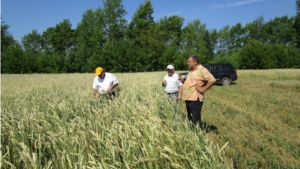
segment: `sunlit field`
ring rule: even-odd
[[[21,75],[1,75],[1,168],[119,168],[223,168],[300,168],[300,69],[287,69],[285,70],[238,70],[238,80],[230,86],[214,85],[205,95],[205,101],[202,111],[202,119],[207,123],[207,131],[202,131],[191,127],[187,120],[184,102],[180,101],[178,105],[168,102],[160,83],[167,72],[127,73],[113,73],[119,79],[119,85],[116,90],[117,96],[114,101],[103,104],[92,94],[92,85],[94,74],[43,74]]]
[[[116,92],[118,96],[113,103],[102,104],[92,95],[92,85],[94,74],[26,75],[2,75],[2,112],[1,116],[2,168],[196,168],[226,168],[228,164],[222,160],[221,153],[215,152],[205,136],[200,130],[190,128],[185,117],[178,109],[177,105],[168,102],[161,86],[161,81],[166,72],[154,73],[115,74],[119,81],[119,85]]]

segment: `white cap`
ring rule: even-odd
[[[168,64],[167,69],[174,69],[174,66],[173,65],[169,65]]]

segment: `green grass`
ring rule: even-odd
[[[218,86],[214,86],[207,94],[207,99],[203,111],[203,118],[211,124],[217,126],[219,135],[212,132],[207,135],[210,140],[216,144],[223,144],[228,141],[229,143],[225,150],[224,154],[233,160],[235,168],[300,168],[300,122],[300,87],[300,69],[292,69],[288,70],[250,70],[238,71],[239,79],[235,84],[226,87]]]

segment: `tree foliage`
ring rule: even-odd
[[[214,29],[208,30],[198,17],[184,26],[184,18],[177,15],[165,16],[155,21],[153,16],[154,10],[151,1],[147,0],[139,6],[129,22],[124,18],[127,13],[121,0],[102,0],[104,6],[93,9],[88,9],[83,14],[80,22],[74,29],[69,19],[65,19],[41,33],[33,30],[22,38],[21,43],[15,40],[8,30],[10,25],[2,23],[1,28],[1,73],[46,73],[93,72],[96,66],[102,66],[106,71],[117,72],[137,72],[165,70],[166,65],[173,64],[177,70],[187,70],[186,58],[192,54],[199,54],[201,63],[229,62],[239,69],[300,68],[300,15],[299,8],[300,1],[296,0],[296,15],[291,17],[283,16],[265,21],[262,15],[245,25],[238,23],[232,26],[226,25],[219,30]]]
[[[23,46],[25,49],[26,50],[33,51],[31,52],[37,53],[41,52],[42,48],[42,36],[36,31],[38,30],[32,30],[32,32],[26,35],[22,38],[22,42]]]
[[[201,58],[201,63],[205,63],[209,62],[212,58],[212,52],[213,52],[211,47],[209,34],[207,34],[207,32],[206,25],[201,23],[201,22],[198,18],[187,25],[183,30],[182,39],[182,43],[184,50],[184,55],[189,55],[192,53],[198,54]]]
[[[8,31],[9,25],[5,24],[2,23],[1,28],[1,73],[21,73],[22,71],[21,67],[22,63],[20,60],[22,56],[23,52],[20,45],[13,37]]]

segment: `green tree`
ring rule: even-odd
[[[160,19],[159,23],[158,23],[163,33],[163,39],[166,44],[167,47],[172,46],[179,46],[180,44],[180,40],[182,32],[182,28],[184,20],[185,19],[179,16],[175,15],[173,16],[168,16],[170,17],[164,16],[164,18]]]
[[[164,49],[161,49],[162,53],[160,57],[159,56],[159,61],[160,69],[164,69],[165,65],[172,64],[174,65],[176,69],[185,69],[185,61],[181,56],[180,47],[181,43],[182,28],[184,20],[183,18],[176,15],[173,16],[165,17],[161,19],[158,23],[161,31],[162,31],[162,41],[165,45]]]
[[[211,29],[213,30],[210,30],[209,34],[211,46],[213,53],[214,51],[214,56],[216,56],[216,54],[218,46],[218,41],[219,37],[218,32],[216,29]]]
[[[113,41],[114,40],[119,40],[124,38],[127,25],[127,20],[126,22],[125,16],[127,13],[125,9],[124,10],[124,5],[122,4],[122,0],[103,0],[104,8],[103,7],[104,17],[104,25],[103,29],[107,38],[107,40]]]
[[[298,68],[299,70],[300,66],[300,54],[299,49],[295,48],[291,46],[287,46],[289,47],[285,48],[286,50],[287,63],[288,63],[286,68]]]
[[[10,46],[16,42],[15,40],[8,30],[9,29],[9,25],[5,24],[3,23],[5,22],[2,22],[1,27],[1,54],[4,51]]]
[[[264,38],[265,40],[265,35],[263,30],[264,30],[263,28],[265,23],[264,20],[263,16],[261,16],[259,17],[252,22],[247,24],[246,23],[245,29],[246,37],[245,42],[246,42],[251,39],[256,39],[262,41],[263,41]]]
[[[221,29],[218,31],[217,38],[218,36],[217,40],[217,44],[215,49],[216,55],[216,56],[220,56],[227,55],[229,54],[229,50],[228,52],[229,47],[227,46],[229,46],[230,36],[230,27],[231,26],[227,25],[225,26]]]
[[[291,45],[295,44],[296,39],[294,38],[296,33],[294,27],[294,21],[295,21],[294,17],[293,17],[289,19],[288,16],[284,16],[282,17],[276,17],[275,19],[265,23],[263,27],[265,34],[263,41],[264,42],[268,43],[277,44],[283,43]]]
[[[22,65],[22,72],[26,73],[30,73],[37,72],[38,67],[37,69],[36,63],[37,59],[43,51],[43,41],[42,37],[36,30],[32,30],[32,32],[25,35],[22,39],[22,43],[25,50],[24,51],[22,59],[21,57]]]
[[[242,27],[241,23],[237,23],[237,24],[231,27],[229,31],[229,40],[228,49],[230,54],[233,53],[238,52],[240,50],[244,43],[245,31],[246,30]]]
[[[92,66],[94,65],[97,66],[102,65],[107,71],[116,72],[121,72],[126,71],[128,66],[125,65],[127,61],[125,60],[126,56],[126,42],[125,38],[127,26],[127,22],[125,18],[125,14],[127,14],[126,10],[125,10],[121,0],[103,0],[104,6],[103,10],[104,16],[104,25],[103,29],[105,38],[106,38],[105,42],[101,56],[101,63],[97,63],[100,56],[93,55],[89,60],[88,64]],[[95,61],[96,63],[98,65],[95,65]]]
[[[140,72],[144,70],[143,68],[144,66],[144,61],[142,62],[138,62],[143,58],[138,56],[143,56],[144,54],[139,46],[136,45],[136,40],[134,39],[126,39],[126,52],[125,59],[126,59],[128,64],[125,66],[129,68],[129,72]]]
[[[15,42],[6,47],[6,48],[1,54],[1,73],[23,73],[22,70],[22,64],[21,59],[23,55],[23,52],[20,44],[16,42]]]
[[[42,36],[36,31],[38,30],[32,30],[32,32],[27,34],[22,38],[22,42],[23,46],[25,49],[26,50],[30,50],[34,52],[34,53],[38,53],[42,51]]]
[[[298,12],[295,18],[294,25],[293,25],[295,32],[295,39],[297,48],[300,52],[300,12]]]
[[[54,27],[50,27],[48,28],[43,32],[41,36],[42,36],[42,46],[43,52],[48,53],[46,54],[50,54],[56,51],[55,50],[55,49],[52,43],[52,36],[54,35],[54,31],[55,31]]]
[[[132,61],[136,62],[133,69],[135,71],[148,71],[152,69],[158,65],[150,65],[157,62],[159,55],[157,51],[162,50],[159,48],[154,50],[156,51],[149,52],[160,40],[161,36],[159,32],[158,28],[155,24],[152,15],[154,11],[150,0],[146,0],[144,4],[141,4],[135,13],[129,25],[127,33],[127,38],[130,39],[130,44],[134,44],[134,50],[131,50],[130,52],[132,59]],[[152,60],[154,56],[156,58]],[[153,33],[150,31],[153,30]],[[157,36],[159,37],[154,37]]]
[[[20,59],[22,58],[23,52],[23,51],[20,44],[18,43],[8,31],[9,25],[5,24],[4,25],[2,21],[1,30],[1,73],[22,73],[21,63]]]
[[[105,45],[103,51],[103,55],[107,56],[106,57],[105,64],[101,65],[103,66],[105,70],[107,70],[111,72],[130,72],[134,66],[134,63],[131,59],[130,61],[131,57],[130,54],[128,57],[127,53],[129,49],[131,49],[130,45],[127,39],[121,39],[117,41],[108,41]],[[98,63],[99,65],[102,63]]]
[[[36,53],[32,50],[25,50],[23,53],[21,58],[20,59],[21,65],[21,69],[22,73],[34,73],[38,71],[38,68],[36,64],[38,57],[42,54],[40,53]]]
[[[157,25],[153,24],[145,30],[141,32],[141,34],[138,40],[141,43],[143,55],[137,60],[141,63],[143,63],[144,67],[143,70],[146,71],[154,71],[159,70],[163,67],[165,67],[165,65],[160,65],[159,63],[159,59],[161,56],[165,48],[165,43],[162,41],[163,33],[160,29],[159,25]]]
[[[264,69],[266,65],[265,62],[266,61],[265,57],[266,55],[266,51],[264,45],[259,41],[255,39],[252,39],[248,41],[248,42],[245,46],[244,45],[239,53],[239,62],[240,68],[245,69]]]
[[[51,36],[50,37],[50,41],[55,51],[63,56],[65,56],[65,54],[74,44],[74,30],[72,30],[72,26],[71,22],[67,19],[64,19],[64,20],[55,26]]]
[[[97,7],[94,11],[90,9],[85,12],[82,16],[82,20],[78,25],[75,31],[77,36],[76,37],[76,46],[74,50],[74,54],[70,55],[72,63],[70,63],[70,68],[72,72],[93,72],[97,63],[101,63],[102,65],[106,65],[106,56],[102,55],[103,50],[106,40],[104,32],[104,24],[105,26],[104,18],[104,14],[103,9]]]
[[[211,50],[207,47],[210,46],[209,42],[206,40],[210,38],[205,38],[207,35],[206,25],[201,23],[199,19],[196,19],[185,27],[184,26],[182,37],[183,55],[183,56],[187,56],[191,54],[198,54],[201,60],[201,63],[207,63],[213,58]]]
[[[76,35],[74,31],[71,27],[72,27],[72,25],[68,19],[64,19],[63,21],[59,23],[54,27],[50,27],[45,31],[43,32],[42,37],[42,44],[43,50],[46,54],[51,56],[59,54],[64,63],[62,66],[61,71],[64,72],[69,71],[69,68],[66,66],[70,64],[66,62],[69,61],[67,57],[67,53],[69,53],[69,51],[74,49]]]
[[[150,0],[146,0],[144,4],[141,4],[137,10],[134,14],[130,23],[129,22],[129,27],[127,33],[128,37],[131,39],[135,39],[139,37],[141,35],[142,31],[148,29],[148,27],[154,23],[154,19],[152,15],[154,11]]]
[[[207,55],[208,55],[209,60],[206,62],[208,62],[212,59],[213,59],[214,56],[213,45],[210,40],[211,38],[210,39],[210,34],[208,30],[205,30],[205,31],[203,39],[206,43],[205,42],[205,46],[208,51]]]
[[[239,52],[235,52],[235,53],[230,54],[232,55],[225,55],[216,57],[210,62],[213,63],[231,63],[235,69],[240,69],[239,62]]]

